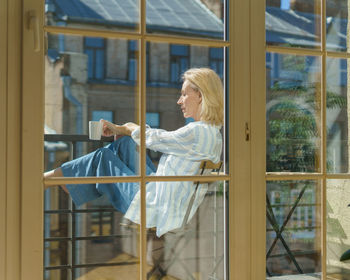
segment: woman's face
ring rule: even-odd
[[[185,80],[182,86],[181,92],[181,96],[177,102],[177,104],[181,106],[181,109],[185,118],[192,118],[196,121],[200,121],[201,103],[202,99],[201,94],[200,92],[195,90],[192,88],[187,80]]]

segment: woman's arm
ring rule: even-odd
[[[168,131],[161,129],[146,128],[146,147],[149,149],[160,152],[180,156],[187,156],[191,155],[196,152],[193,149],[197,142],[196,139],[196,130],[191,128],[193,126],[186,126],[173,131]],[[140,145],[140,132],[138,128],[132,133],[132,137],[137,144]]]
[[[133,131],[138,128],[139,128],[139,125],[136,124],[131,122],[126,123],[122,125],[117,125],[105,120],[101,119],[100,121],[101,121],[103,126],[102,133],[103,136],[107,136],[120,135],[126,135],[130,136]]]

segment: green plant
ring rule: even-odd
[[[317,124],[321,123],[320,114],[320,110],[319,93],[316,89],[316,85],[312,84],[306,86],[283,82],[285,83],[277,83],[269,90],[267,103],[269,107],[267,111],[267,172],[315,172],[319,167],[320,132]],[[345,108],[347,103],[346,97],[342,96],[327,90],[327,109],[338,109]],[[327,167],[331,168],[331,163],[327,161]]]

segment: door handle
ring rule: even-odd
[[[27,13],[27,28],[33,32],[33,48],[35,52],[39,52],[40,50],[40,45],[39,26],[39,20],[34,10],[32,10]]]

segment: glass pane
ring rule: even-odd
[[[136,75],[129,77],[130,66],[135,73],[137,69],[137,49],[129,47],[138,45],[136,41],[60,35],[47,34],[48,38],[48,45],[45,62],[45,170],[51,170],[65,163],[66,168],[63,173],[66,177],[102,176],[124,176],[138,174],[138,153],[135,149],[125,168],[115,166],[116,154],[123,160],[124,155],[121,151],[127,143],[126,138],[116,144],[113,137],[103,137],[99,140],[89,140],[89,121],[98,121],[103,118],[116,124],[123,124],[128,121],[138,123],[136,110],[137,90]],[[109,168],[103,168],[98,163],[98,158],[106,157],[115,163]],[[74,162],[76,169],[73,168],[73,163],[66,163],[70,160],[80,158]],[[98,136],[102,135],[100,130]]]
[[[82,211],[76,214],[75,215],[76,220],[81,221],[86,221],[88,226],[84,232],[79,233],[79,236],[91,236],[95,237],[114,236],[119,234],[119,227],[122,220],[123,214],[117,211],[110,207],[107,200],[105,205],[91,209],[86,209],[87,213],[84,213],[85,210],[79,210]],[[98,240],[95,241],[98,242]]]
[[[348,132],[349,131],[348,124],[348,114],[347,109],[348,89],[347,85],[348,77],[348,69],[347,60],[345,59],[328,58],[327,63],[327,110],[327,171],[331,173],[348,173],[349,169]]]
[[[46,190],[44,194],[45,207],[45,211],[50,211],[50,213],[66,213],[70,208],[70,202],[68,198],[69,195],[64,191],[60,188],[55,187],[51,187]],[[61,211],[62,212],[57,212],[57,210]]]
[[[327,225],[327,278],[336,280],[345,279],[350,279],[350,271],[348,263],[350,245],[349,241],[350,225],[349,215],[350,211],[349,204],[350,187],[349,180],[335,179],[333,180],[327,180]]]
[[[84,0],[45,0],[45,19],[47,25],[62,26],[72,28],[97,29],[127,32],[137,31],[139,27],[139,0],[108,0],[102,1],[94,0],[90,1]]]
[[[149,268],[148,273],[148,279],[189,279],[226,279],[224,267],[226,262],[225,241],[225,233],[227,197],[227,186],[225,182],[219,181],[208,184],[200,184],[196,189],[196,184],[189,182],[154,182],[159,189],[166,184],[166,190],[164,187],[165,196],[161,198],[154,204],[146,210],[147,223],[150,228],[147,232],[147,251]],[[153,207],[155,206],[161,208],[162,212]],[[177,197],[177,199],[171,199],[171,197]]]
[[[93,111],[92,114],[92,121],[99,121],[101,118],[108,121],[113,122],[114,117],[113,116],[113,112],[111,111]]]
[[[44,279],[60,280],[62,279],[69,280],[73,279],[71,278],[71,274],[72,274],[70,269],[57,269],[53,270],[45,270],[44,275]]]
[[[224,39],[224,6],[226,1],[215,1],[209,0],[199,1],[177,0],[176,1],[170,0],[163,1],[153,0],[146,0],[146,14],[147,32],[168,35],[175,35],[195,37],[202,37],[214,39]]]
[[[124,217],[124,212],[118,211],[114,208],[106,195],[77,207],[71,201],[69,196],[60,197],[51,194],[49,199],[45,199],[45,215],[44,226],[45,246],[44,255],[45,279],[49,280],[56,279],[68,279],[67,272],[69,275],[70,279],[117,279],[112,275],[126,275],[129,273],[136,276],[129,279],[137,279],[139,272],[139,258],[138,254],[139,250],[139,229],[138,224],[133,223]],[[63,199],[67,200],[68,209],[49,210],[49,205]],[[82,194],[84,186],[80,185],[74,185]],[[56,187],[50,187],[45,193],[52,192]],[[72,270],[63,270],[63,266],[72,267]],[[58,271],[54,274],[50,273],[49,271]]]
[[[109,238],[89,240],[80,240],[76,242],[76,246],[80,249],[83,254],[81,254],[76,264],[80,266],[91,264],[96,264],[97,268],[99,266],[97,264],[102,264],[116,265],[120,264],[121,265],[130,268],[130,274],[134,271],[137,273],[139,264],[138,251],[138,247],[133,245],[137,245],[137,240],[133,237],[138,237],[139,235],[137,231],[131,232],[128,230],[123,230],[123,236],[115,238]],[[90,274],[89,272],[93,269],[91,267],[84,272]],[[108,274],[108,269],[104,271]],[[131,279],[137,279],[137,275],[136,273],[136,277]]]
[[[266,0],[266,16],[265,20],[266,30],[266,43],[269,45],[274,45],[290,47],[317,48],[321,48],[321,38],[320,34],[321,30],[320,15],[321,0],[312,0],[308,1],[300,0],[293,1],[287,0],[282,0],[278,1],[274,0]]]
[[[301,56],[272,53],[267,53],[266,57],[267,91],[266,106],[267,150],[267,172],[315,172],[319,171],[320,166],[320,132],[318,129],[320,122],[320,68],[321,62],[319,57],[307,56]]]
[[[85,267],[76,269],[80,271],[80,276],[75,279],[79,280],[92,280],[99,279],[108,280],[131,279],[140,279],[139,276],[140,272],[139,271],[138,261],[131,257],[121,255],[114,258],[113,260],[118,262],[107,266],[98,266],[86,268]]]
[[[275,181],[273,182],[267,182],[267,191],[266,202],[267,206],[266,213],[267,214],[266,237],[267,279],[282,279],[276,276],[298,275],[300,276],[295,278],[289,277],[287,279],[304,279],[299,275],[305,274],[314,277],[309,279],[321,279],[321,219],[321,208],[320,203],[321,187],[319,183],[314,181]]]
[[[61,210],[55,211],[45,211],[44,222],[45,226],[44,230],[45,234],[45,238],[66,238],[70,236],[68,225],[70,222],[71,214],[66,212],[69,212],[67,211]],[[48,203],[45,199],[46,204]]]
[[[340,0],[338,1],[326,1],[326,17],[327,31],[326,46],[328,50],[335,51],[349,52],[348,47],[347,39],[348,33],[348,1],[344,0]]]
[[[204,160],[210,160],[216,163],[221,160],[225,162],[223,152],[223,116],[224,102],[223,81],[224,71],[223,67],[224,61],[224,49],[198,46],[178,45],[159,43],[149,43],[147,51],[149,64],[147,74],[147,109],[146,122],[150,126],[147,130],[146,142],[148,159],[149,164],[158,175],[194,175],[198,174],[199,161]],[[191,85],[183,83],[183,76],[186,71],[187,83],[191,80]],[[158,67],[151,67],[154,63]],[[182,166],[184,170],[175,165]],[[193,89],[195,84],[198,89]],[[184,96],[189,95],[189,100]]]
[[[67,240],[63,241],[48,241],[44,242],[44,263],[45,269],[50,268],[50,269],[59,268],[59,266],[65,266],[69,265],[70,261],[69,257],[70,255],[71,246],[71,242]],[[51,280],[51,278],[47,278],[45,279],[50,279]]]

